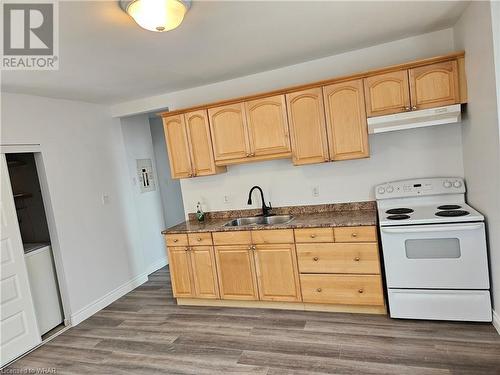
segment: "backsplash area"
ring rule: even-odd
[[[228,167],[227,173],[217,175],[181,180],[181,185],[186,218],[189,212],[194,212],[198,201],[200,201],[204,211],[217,211],[238,210],[252,208],[258,209],[262,202],[255,191],[252,207],[247,205],[248,193],[252,186],[257,185],[262,187],[266,203],[271,202],[273,206],[289,206],[368,201],[374,200],[373,187],[379,183],[409,178],[441,176],[463,176],[461,124],[451,124],[438,127],[409,130],[370,136],[371,158],[302,166],[293,166],[291,160],[279,160],[232,166]]]

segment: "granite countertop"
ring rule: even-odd
[[[273,214],[291,214],[294,218],[290,223],[271,225],[257,225],[239,226],[235,227],[231,226],[226,227],[223,225],[235,217],[245,217],[254,216],[260,212],[260,210],[243,210],[207,213],[206,218],[204,222],[198,222],[190,213],[190,220],[179,224],[162,231],[162,234],[171,234],[203,232],[238,231],[283,229],[317,227],[373,226],[377,224],[377,214],[376,207],[374,202],[362,202],[358,203],[338,204],[327,205],[305,206],[283,207],[273,209]]]

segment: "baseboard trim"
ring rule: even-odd
[[[492,321],[493,325],[499,334],[500,334],[500,315],[494,310],[492,310],[492,314],[493,318]]]
[[[164,267],[168,264],[167,259],[168,258],[164,258],[157,261],[150,265],[149,269],[147,271],[147,275],[149,275]]]
[[[194,298],[177,298],[176,300],[178,305],[191,306],[229,307],[246,308],[254,308],[277,309],[292,310],[309,311],[332,312],[356,313],[375,314],[386,315],[387,311],[385,306],[372,306],[350,305],[321,304],[297,302],[282,302],[260,301],[232,300],[204,299]]]
[[[118,299],[144,283],[148,280],[148,276],[147,272],[146,272],[123,284],[105,295],[97,300],[89,304],[75,313],[71,315],[70,320],[72,326],[75,326],[93,315]]]

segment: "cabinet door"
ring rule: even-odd
[[[245,104],[250,143],[252,156],[270,155],[290,152],[290,144],[285,99],[285,95],[276,95],[278,96],[269,97],[246,102]]]
[[[194,297],[194,292],[192,284],[191,268],[189,252],[189,247],[168,247],[169,257],[169,266],[172,288],[174,297]]]
[[[369,157],[368,134],[364,100],[362,79],[330,85],[323,88],[325,103],[325,107],[329,140],[329,146],[330,158],[333,160],[342,160]]]
[[[257,245],[254,251],[260,300],[269,301],[301,301],[301,296],[295,248],[294,244],[273,244],[271,245]]]
[[[219,298],[219,292],[216,269],[214,251],[212,246],[195,246],[189,251],[192,271],[194,290],[194,294],[196,298],[209,298],[214,299]]]
[[[322,91],[320,87],[292,93],[286,95],[289,126],[290,126],[292,155],[294,164],[299,165],[324,162],[329,160],[329,156],[326,126]]]
[[[190,112],[185,114],[185,119],[189,146],[194,176],[214,175],[219,169],[215,166],[208,117],[206,110],[200,110],[198,111]]]
[[[221,299],[246,300],[258,300],[258,291],[257,286],[254,259],[250,245],[236,246],[219,246],[215,247],[216,261]]]
[[[402,112],[410,110],[410,100],[408,74],[408,70],[402,70],[391,72],[368,77],[364,79],[364,85],[366,104],[366,112],[368,117],[384,115]]]
[[[215,160],[220,161],[243,158],[250,156],[250,148],[248,140],[248,135],[243,103],[238,103],[209,109],[208,111],[210,122],[210,126],[214,150]]]
[[[457,61],[454,60],[415,68],[409,70],[410,88],[411,96],[412,110],[438,107],[460,103],[460,98],[458,76],[458,68]]]
[[[163,119],[164,129],[165,136],[171,171],[172,178],[182,178],[191,177],[193,172],[192,171],[187,134],[183,115],[177,115],[175,116],[167,117]]]

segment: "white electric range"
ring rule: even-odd
[[[465,203],[465,186],[462,178],[432,178],[397,181],[379,185],[375,188],[384,261],[386,284],[388,293],[390,316],[396,318],[479,321],[491,321],[492,317],[484,218],[480,213]]]

